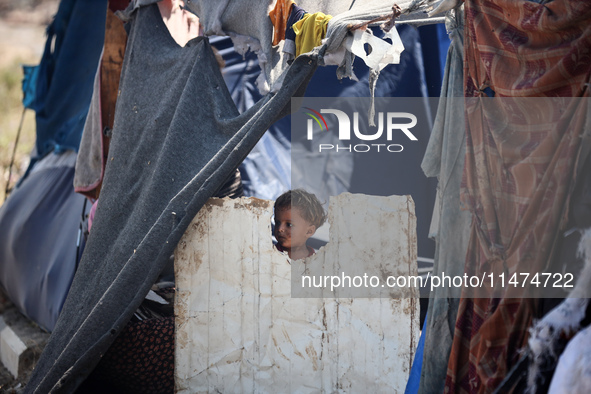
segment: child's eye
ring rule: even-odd
[[[293,224],[291,223],[286,223],[286,226],[289,227],[293,227]]]

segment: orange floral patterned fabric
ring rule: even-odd
[[[276,5],[273,10],[269,12],[269,16],[274,26],[273,45],[278,45],[281,41],[285,39],[285,32],[288,20],[292,6],[296,3],[292,0],[277,0]]]

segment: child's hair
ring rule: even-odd
[[[276,199],[274,206],[275,211],[287,209],[294,207],[299,209],[304,219],[313,225],[318,228],[324,224],[327,216],[321,203],[315,195],[302,189],[294,189],[284,193]]]

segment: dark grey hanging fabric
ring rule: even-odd
[[[290,97],[302,94],[316,67],[316,58],[301,56],[292,65],[281,90],[274,95],[266,96],[240,116],[225,85],[207,38],[196,38],[183,47],[177,45],[170,35],[160,16],[157,4],[140,8],[133,13],[121,80],[109,157],[92,231],[78,270],[58,322],[25,390],[26,393],[72,393],[92,370],[142,301],[168,260],[180,238],[197,212],[234,171],[272,123],[289,109]]]

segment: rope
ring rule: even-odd
[[[10,188],[10,183],[12,172],[12,168],[15,160],[16,152],[20,137],[24,120],[26,109],[27,108],[23,108],[23,110],[19,126],[17,133],[15,142],[9,167],[9,173],[8,178],[6,183],[4,200],[5,202],[7,197],[10,192],[11,192],[12,188]]]

